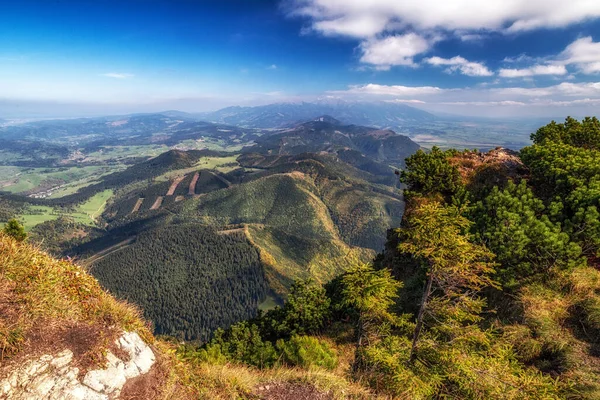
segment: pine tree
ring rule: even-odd
[[[405,227],[400,229],[401,242],[399,249],[420,261],[425,269],[426,281],[413,335],[410,361],[414,361],[417,353],[419,338],[427,315],[442,324],[446,324],[449,330],[456,324],[477,322],[485,302],[476,294],[485,288],[496,285],[489,275],[495,271],[489,261],[494,257],[485,247],[471,243],[466,232],[472,223],[461,215],[456,207],[445,207],[436,202],[422,204],[410,214]],[[431,298],[435,289],[435,297]]]
[[[13,218],[14,219],[9,220],[2,231],[7,235],[12,237],[18,241],[24,241],[27,237],[27,235],[22,224],[19,223],[19,221]]]

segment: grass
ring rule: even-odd
[[[74,182],[64,187],[53,192],[48,198],[60,198],[72,194],[76,193],[81,188],[89,186],[93,184],[99,183],[99,181],[91,180],[85,180],[81,181]]]
[[[275,297],[268,295],[265,299],[265,300],[258,305],[258,308],[263,311],[268,311],[280,305],[276,299],[275,298]]]
[[[61,216],[67,216],[71,217],[76,221],[87,225],[94,226],[97,222],[98,217],[102,214],[108,202],[113,195],[113,191],[109,189],[99,193],[93,196],[85,202],[76,207],[72,212],[64,212],[59,209],[47,206],[29,206],[26,212],[20,215],[19,218],[23,224],[26,231],[30,231],[34,227],[44,222],[58,219]]]
[[[100,150],[87,154],[87,159],[91,161],[104,161],[113,160],[117,161],[135,157],[154,157],[167,151],[171,148],[165,145],[142,145],[138,146],[105,146]]]
[[[30,332],[35,326],[62,326],[77,322],[92,324],[108,329],[113,325],[129,331],[138,331],[147,341],[152,341],[152,336],[137,310],[126,303],[117,301],[102,289],[96,279],[89,275],[80,267],[70,262],[55,259],[31,245],[18,242],[0,232],[0,290],[5,301],[16,306],[8,314],[4,314],[0,322],[0,359],[12,356],[20,351]]]
[[[327,342],[336,351],[339,361],[338,367],[332,371],[316,367],[308,369],[281,366],[265,369],[259,369],[238,364],[229,363],[224,365],[213,364],[186,357],[187,353],[175,350],[171,344],[169,353],[175,352],[176,362],[179,366],[178,377],[185,386],[193,388],[196,393],[196,398],[203,399],[227,399],[256,398],[260,388],[277,384],[303,384],[312,386],[322,393],[328,393],[335,399],[384,399],[350,379],[350,365],[354,355],[354,348],[352,344],[337,345],[331,341]],[[163,342],[162,346],[170,345]]]
[[[24,226],[26,231],[30,230],[37,225],[47,221],[55,220],[59,218],[60,214],[56,212],[54,208],[46,206],[30,206],[24,214],[20,215],[20,219]]]
[[[66,189],[69,184],[73,184],[78,185],[95,180],[100,176],[115,172],[123,167],[121,166],[82,166],[80,167],[54,168],[31,168],[16,170],[11,167],[0,169],[0,182],[6,182],[6,185],[2,187],[2,190],[13,193],[21,193],[31,191],[40,188],[41,185],[48,185],[47,189],[56,188],[59,192],[64,190],[57,187],[64,185],[66,193],[61,195],[69,194],[70,190]]]
[[[232,156],[222,157],[202,157],[193,167],[170,171],[155,178],[155,182],[161,182],[168,181],[175,178],[175,177],[185,175],[196,171],[199,169],[215,169],[225,173],[237,168],[237,154]],[[235,166],[228,164],[236,164]]]
[[[76,221],[88,224],[95,224],[98,218],[104,210],[108,201],[113,195],[113,190],[108,189],[93,196],[84,203],[78,206],[76,212],[70,214]]]

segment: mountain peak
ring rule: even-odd
[[[325,122],[334,125],[343,125],[342,122],[335,118],[329,115],[325,115],[318,117],[313,120],[315,122]]]

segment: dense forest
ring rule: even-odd
[[[358,264],[323,286],[311,281],[296,282],[284,306],[215,333],[212,340],[200,347],[184,346],[179,350],[188,359],[215,364],[229,363],[251,365],[263,369],[284,364],[309,368],[336,369],[338,355],[335,349],[343,344],[352,345],[354,356],[347,374],[378,392],[400,398],[423,399],[451,398],[470,399],[598,399],[600,395],[600,276],[598,260],[600,256],[600,121],[590,117],[580,122],[570,118],[561,124],[552,122],[532,135],[533,144],[517,154],[500,148],[486,153],[450,150],[420,151],[408,158],[400,179],[406,184],[407,207],[400,227],[389,232],[386,250],[370,265]]]
[[[142,233],[131,244],[114,252],[105,253],[94,265],[91,272],[96,276],[104,287],[119,297],[124,298],[140,306],[146,317],[154,323],[156,333],[180,337],[187,340],[206,339],[217,327],[228,326],[235,322],[255,316],[258,310],[258,304],[267,297],[268,287],[257,250],[248,242],[244,235],[236,232],[220,234],[213,228],[189,224],[179,224],[167,226]]]

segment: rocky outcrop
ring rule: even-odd
[[[17,368],[12,370],[9,376],[0,380],[0,399],[17,400],[107,400],[118,399],[122,389],[127,381],[138,376],[148,373],[155,363],[155,356],[152,350],[140,337],[137,333],[126,332],[117,339],[115,343],[122,358],[117,357],[113,352],[107,351],[105,368],[87,371],[80,379],[80,369],[74,365],[72,351],[67,349],[57,354],[47,354],[25,363]]]

